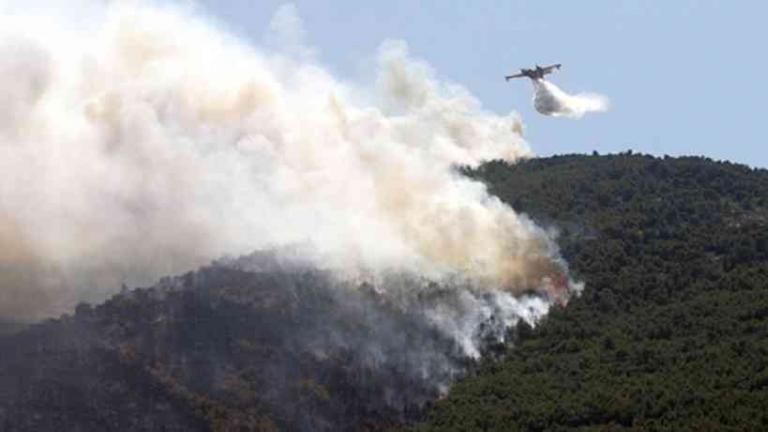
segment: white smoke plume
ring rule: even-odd
[[[608,110],[609,104],[608,98],[600,94],[590,93],[581,93],[573,95],[568,94],[552,83],[543,79],[532,80],[535,92],[533,100],[535,109],[540,113],[548,116],[578,118],[589,112],[603,112]]]
[[[100,299],[122,285],[148,284],[160,276],[185,271],[223,255],[239,255],[258,249],[289,246],[316,265],[349,279],[375,278],[390,271],[415,273],[436,281],[459,278],[478,289],[508,293],[498,301],[510,303],[513,295],[529,289],[566,290],[566,273],[550,235],[488,193],[483,185],[457,174],[455,165],[474,165],[497,158],[513,161],[532,154],[520,135],[521,125],[517,115],[500,116],[483,110],[479,102],[459,86],[440,82],[427,64],[411,57],[404,42],[384,42],[378,56],[378,74],[371,84],[346,82],[334,77],[312,60],[311,51],[296,48],[287,53],[264,50],[244,43],[189,11],[137,2],[88,2],[88,17],[0,7],[0,98],[4,105],[0,127],[0,316],[39,317],[66,311],[77,301]],[[280,28],[300,21],[284,9],[271,27],[294,36],[303,33]]]

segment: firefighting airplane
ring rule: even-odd
[[[553,73],[555,69],[559,70],[561,68],[561,64],[555,64],[551,65],[542,67],[537,64],[534,69],[528,69],[524,68],[520,70],[520,73],[512,75],[506,76],[504,80],[508,81],[515,78],[527,77],[535,81],[535,80],[542,79],[545,75]]]

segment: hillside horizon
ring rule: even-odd
[[[383,305],[374,287],[361,289],[358,303],[342,302],[324,287],[332,282],[321,273],[265,263],[269,256],[256,256],[256,264],[213,265],[185,275],[165,278],[156,286],[125,291],[98,305],[81,304],[75,312],[0,338],[0,424],[7,430],[52,430],[64,423],[83,430],[97,430],[111,423],[125,430],[151,430],[162,423],[168,430],[361,430],[385,430],[418,422],[417,430],[740,430],[754,430],[768,425],[768,344],[768,233],[768,171],[700,157],[659,158],[627,152],[611,155],[567,155],[532,159],[511,165],[497,160],[463,172],[487,184],[490,192],[546,228],[558,230],[560,248],[576,278],[585,283],[585,291],[564,307],[556,307],[533,327],[522,321],[510,330],[508,343],[485,345],[483,361],[466,363],[450,340],[435,335],[408,311]],[[325,342],[328,358],[312,353],[325,330],[345,328],[346,338],[364,344],[367,335],[406,334],[419,339],[424,353],[443,352],[460,373],[444,399],[428,382],[410,373],[410,362],[384,371],[367,356],[334,342]],[[387,351],[397,354],[400,339],[385,337]],[[336,327],[321,317],[335,317],[347,327]]]

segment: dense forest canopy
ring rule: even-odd
[[[564,307],[557,307],[533,328],[521,322],[513,331],[512,344],[491,347],[485,360],[470,365],[471,375],[457,382],[447,395],[432,405],[439,393],[415,366],[425,358],[450,362],[459,370],[468,370],[451,342],[420,323],[421,309],[403,310],[385,304],[372,286],[363,286],[352,295],[339,296],[327,274],[275,265],[270,254],[245,257],[160,281],[155,287],[123,291],[101,305],[81,304],[74,313],[21,331],[18,323],[0,323],[0,430],[17,431],[100,430],[265,430],[385,430],[398,427],[420,431],[555,431],[559,430],[740,431],[768,430],[768,171],[700,158],[658,158],[627,153],[607,156],[570,155],[529,160],[515,165],[495,161],[461,173],[484,182],[492,193],[547,228],[558,231],[558,242],[575,278],[586,283],[584,292]],[[374,363],[361,346],[401,355],[404,362]],[[412,339],[413,351],[401,353],[399,338]],[[259,265],[271,271],[255,271],[247,266]],[[387,342],[372,347],[372,339]]]
[[[560,244],[574,274],[587,284],[582,296],[550,314],[536,329],[519,327],[518,340],[503,360],[486,360],[476,375],[455,385],[447,398],[437,402],[426,422],[414,429],[421,431],[543,431],[562,430],[745,431],[768,430],[768,171],[692,157],[662,159],[628,153],[608,156],[562,156],[532,160],[516,165],[493,161],[465,174],[485,181],[492,192],[515,208],[560,231]]]

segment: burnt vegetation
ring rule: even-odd
[[[164,279],[151,288],[127,290],[98,306],[80,304],[73,315],[50,321],[0,341],[0,431],[59,431],[64,424],[72,431],[128,430],[133,431],[266,431],[289,430],[311,431],[384,430],[416,417],[438,394],[438,383],[450,384],[463,359],[454,343],[423,320],[417,312],[392,305],[367,284],[345,290],[329,273],[300,265],[280,266],[269,252],[213,264],[182,276]]]
[[[486,182],[492,192],[519,211],[526,212],[540,223],[559,229],[562,250],[576,277],[586,282],[585,292],[563,309],[554,310],[536,329],[519,328],[519,339],[503,360],[486,361],[475,375],[456,384],[448,397],[438,402],[426,422],[413,429],[420,431],[632,431],[768,431],[768,172],[702,158],[657,158],[626,153],[607,156],[563,156],[533,160],[515,165],[495,161],[465,173]]]
[[[419,318],[418,309],[404,310],[381,299],[374,287],[365,285],[340,295],[331,276],[317,270],[282,266],[259,254],[167,279],[150,288],[126,290],[100,305],[80,305],[73,314],[0,337],[0,431],[106,430],[169,431],[385,430],[418,420],[415,431],[543,431],[572,430],[744,431],[768,429],[768,172],[700,158],[657,158],[627,153],[607,156],[558,156],[511,165],[495,161],[463,173],[486,183],[492,193],[545,226],[560,230],[559,243],[575,277],[587,284],[584,293],[564,308],[555,308],[535,329],[520,323],[512,345],[490,347],[493,353],[432,406],[439,393],[433,383],[454,381],[456,371],[468,370],[454,344]],[[401,346],[418,347],[414,352],[398,352]],[[253,269],[254,262],[269,271]]]

